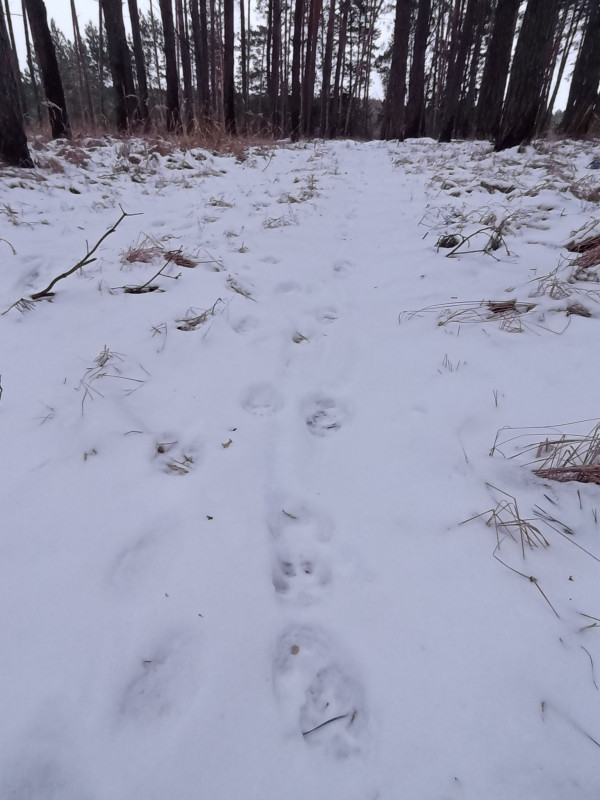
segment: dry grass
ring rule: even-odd
[[[582,421],[538,428],[504,428],[497,432],[493,447],[490,452],[492,456],[497,452],[509,458],[520,458],[532,456],[526,465],[533,467],[533,471],[538,477],[563,482],[574,482],[600,484],[600,420],[582,420]],[[507,456],[505,452],[509,446],[518,448],[517,453]],[[541,432],[547,432],[546,438],[540,438]],[[588,429],[593,421],[593,427]]]
[[[191,308],[189,309],[184,317],[176,320],[178,330],[185,331],[194,331],[206,323],[209,318],[215,316],[216,310],[219,305],[224,304],[224,301],[220,298],[218,298],[211,308],[204,310],[200,313],[197,313],[197,309]]]
[[[508,300],[496,300],[466,301],[447,304],[434,305],[415,311],[402,312],[399,316],[399,322],[411,319],[415,316],[432,313],[437,315],[439,327],[451,324],[467,324],[474,323],[481,324],[494,321],[499,323],[502,330],[509,332],[522,332],[525,328],[522,318],[536,307],[535,303],[520,302],[513,298]]]
[[[487,527],[493,527],[496,533],[498,548],[503,539],[507,536],[514,541],[520,543],[523,557],[524,559],[526,549],[533,550],[539,547],[545,548],[549,546],[549,542],[537,525],[533,524],[533,520],[527,519],[521,515],[516,498],[490,484],[486,484],[488,488],[500,494],[501,497],[493,508],[489,509],[466,520],[462,524],[484,517]]]
[[[132,246],[122,253],[121,259],[123,264],[144,263],[146,264],[155,262],[158,259],[165,259],[169,262],[181,267],[188,268],[193,268],[200,263],[197,259],[185,254],[181,248],[177,249],[168,249],[167,243],[172,237],[164,237],[160,239],[145,234],[140,243]]]

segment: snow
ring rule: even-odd
[[[574,430],[585,436],[597,418],[598,298],[591,270],[574,278],[567,243],[598,234],[597,178],[588,170],[595,143],[556,142],[495,155],[486,143],[317,142],[252,149],[241,163],[232,157],[108,139],[37,146],[35,173],[4,169],[0,175],[0,295],[3,311],[71,267],[127,212],[87,267],[56,284],[54,298],[0,315],[0,439],[2,446],[0,561],[0,798],[82,800],[223,798],[384,800],[388,798],[586,800],[600,795],[600,637],[598,486],[535,476],[530,445]],[[512,498],[550,544],[531,549],[485,520]],[[159,290],[132,295],[121,288],[145,285],[167,262],[163,251],[200,262],[194,268],[170,262],[152,282]],[[435,245],[447,235],[459,237],[456,254]],[[590,310],[590,318],[565,313],[572,301]],[[512,299],[519,304],[511,315],[496,305]]]

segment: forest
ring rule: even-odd
[[[563,136],[582,137],[593,131],[598,119],[600,70],[600,2],[589,0],[396,0],[395,5],[379,0],[242,0],[164,0],[141,2],[126,0],[99,0],[97,21],[80,26],[76,0],[70,0],[72,31],[64,32],[49,17],[43,0],[22,0],[18,16],[5,0],[0,10],[0,154],[9,164],[30,164],[26,141],[28,127],[50,125],[52,138],[69,137],[75,128],[138,133],[151,130],[190,134],[219,129],[229,135],[261,135],[278,138],[340,137],[398,139],[428,136],[447,143],[453,138],[491,139],[498,150],[518,145],[555,129]],[[25,27],[26,64],[19,63],[15,35],[16,25]],[[568,100],[559,120],[553,116],[558,90],[569,83]],[[374,77],[383,85],[383,101],[373,97]]]

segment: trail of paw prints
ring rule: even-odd
[[[366,712],[363,687],[348,665],[348,659],[336,654],[329,635],[315,627],[293,626],[284,632],[277,643],[273,672],[274,689],[292,735],[301,736],[307,746],[316,748],[337,759],[344,759],[361,751],[366,733]]]
[[[321,515],[304,506],[299,507],[288,505],[287,508],[275,510],[270,516],[268,523],[273,545],[273,561],[272,578],[275,591],[283,601],[306,605],[317,602],[328,589],[332,581],[332,559],[329,544],[332,534],[332,524]]]
[[[338,431],[342,428],[349,416],[349,412],[345,404],[326,394],[315,394],[304,403],[303,410],[305,422],[310,433],[316,436],[323,437],[327,436]]]

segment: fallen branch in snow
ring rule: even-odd
[[[4,315],[14,307],[21,311],[29,310],[33,307],[33,303],[42,299],[50,298],[55,294],[51,291],[57,283],[96,260],[93,255],[108,236],[116,231],[117,228],[126,217],[139,215],[127,213],[121,208],[122,215],[113,226],[105,232],[91,249],[89,247],[84,257],[72,267],[63,273],[55,277],[45,289],[30,295],[30,298],[21,298],[14,303],[2,313]]]
[[[126,212],[121,208],[122,215],[113,226],[105,232],[92,248],[88,250],[83,258],[71,268],[65,272],[55,277],[46,288],[30,296],[32,300],[36,300],[53,295],[52,290],[56,283],[64,279],[80,269],[96,260],[92,256],[107,237],[111,234],[115,232],[117,228],[124,219],[129,216],[134,216],[138,214],[130,214]]]
[[[0,241],[3,242],[9,246],[14,256],[15,254],[16,256],[16,251],[13,245],[7,240],[3,238],[0,238]]]

